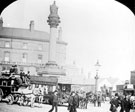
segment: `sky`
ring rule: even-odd
[[[134,40],[135,34],[134,32],[135,28],[135,17],[131,11],[125,6],[113,0],[56,0],[56,4],[58,7],[58,13],[60,17],[61,22],[59,25],[62,29],[62,39],[68,43],[67,48],[67,58],[66,63],[69,64],[73,63],[74,60],[77,66],[83,69],[85,76],[87,76],[88,72],[92,75],[90,76],[94,78],[96,69],[95,68],[96,61],[98,60],[101,66],[99,72],[99,77],[115,77],[124,80],[130,79],[130,71],[135,70],[135,44],[134,46],[135,38]],[[29,24],[30,20],[35,20],[35,29],[37,30],[49,32],[50,28],[47,21],[49,14],[50,6],[53,2],[53,0],[19,0],[12,4],[3,11],[2,15],[4,22],[4,26],[10,27],[25,28],[29,28]]]

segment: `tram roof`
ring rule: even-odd
[[[56,85],[58,81],[59,80],[55,77],[45,76],[30,76],[30,78],[31,84],[35,84],[48,85]]]

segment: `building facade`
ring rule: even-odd
[[[35,30],[34,27],[34,21],[31,21],[29,27],[29,29],[11,28],[7,27],[3,27],[3,21],[1,17],[0,22],[0,66],[0,71],[5,70],[5,69],[9,70],[10,66],[14,64],[18,65],[18,69],[20,69],[24,70],[24,72],[30,71],[32,75],[36,75],[39,68],[43,66],[48,62],[49,44],[49,33]],[[62,40],[60,36],[59,38],[59,33],[58,32],[58,37],[56,43],[56,60],[57,64],[61,67],[65,65],[66,59],[66,49],[67,43],[63,41]]]

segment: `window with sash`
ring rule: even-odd
[[[23,49],[28,49],[28,43],[23,43]]]
[[[23,53],[22,56],[22,62],[26,63],[27,61],[27,53]]]
[[[10,62],[10,52],[6,51],[4,53],[4,61],[8,62],[9,60]]]
[[[5,41],[5,47],[8,48],[10,47],[10,42],[9,41]]]
[[[38,50],[41,50],[39,51],[43,50],[43,47],[40,43],[38,46]]]
[[[42,63],[42,60],[43,56],[39,54],[38,57],[38,63]]]

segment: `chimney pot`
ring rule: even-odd
[[[34,29],[34,21],[32,19],[30,22],[30,31],[33,31]]]
[[[4,27],[3,26],[3,19],[4,18],[0,17],[0,28]]]

